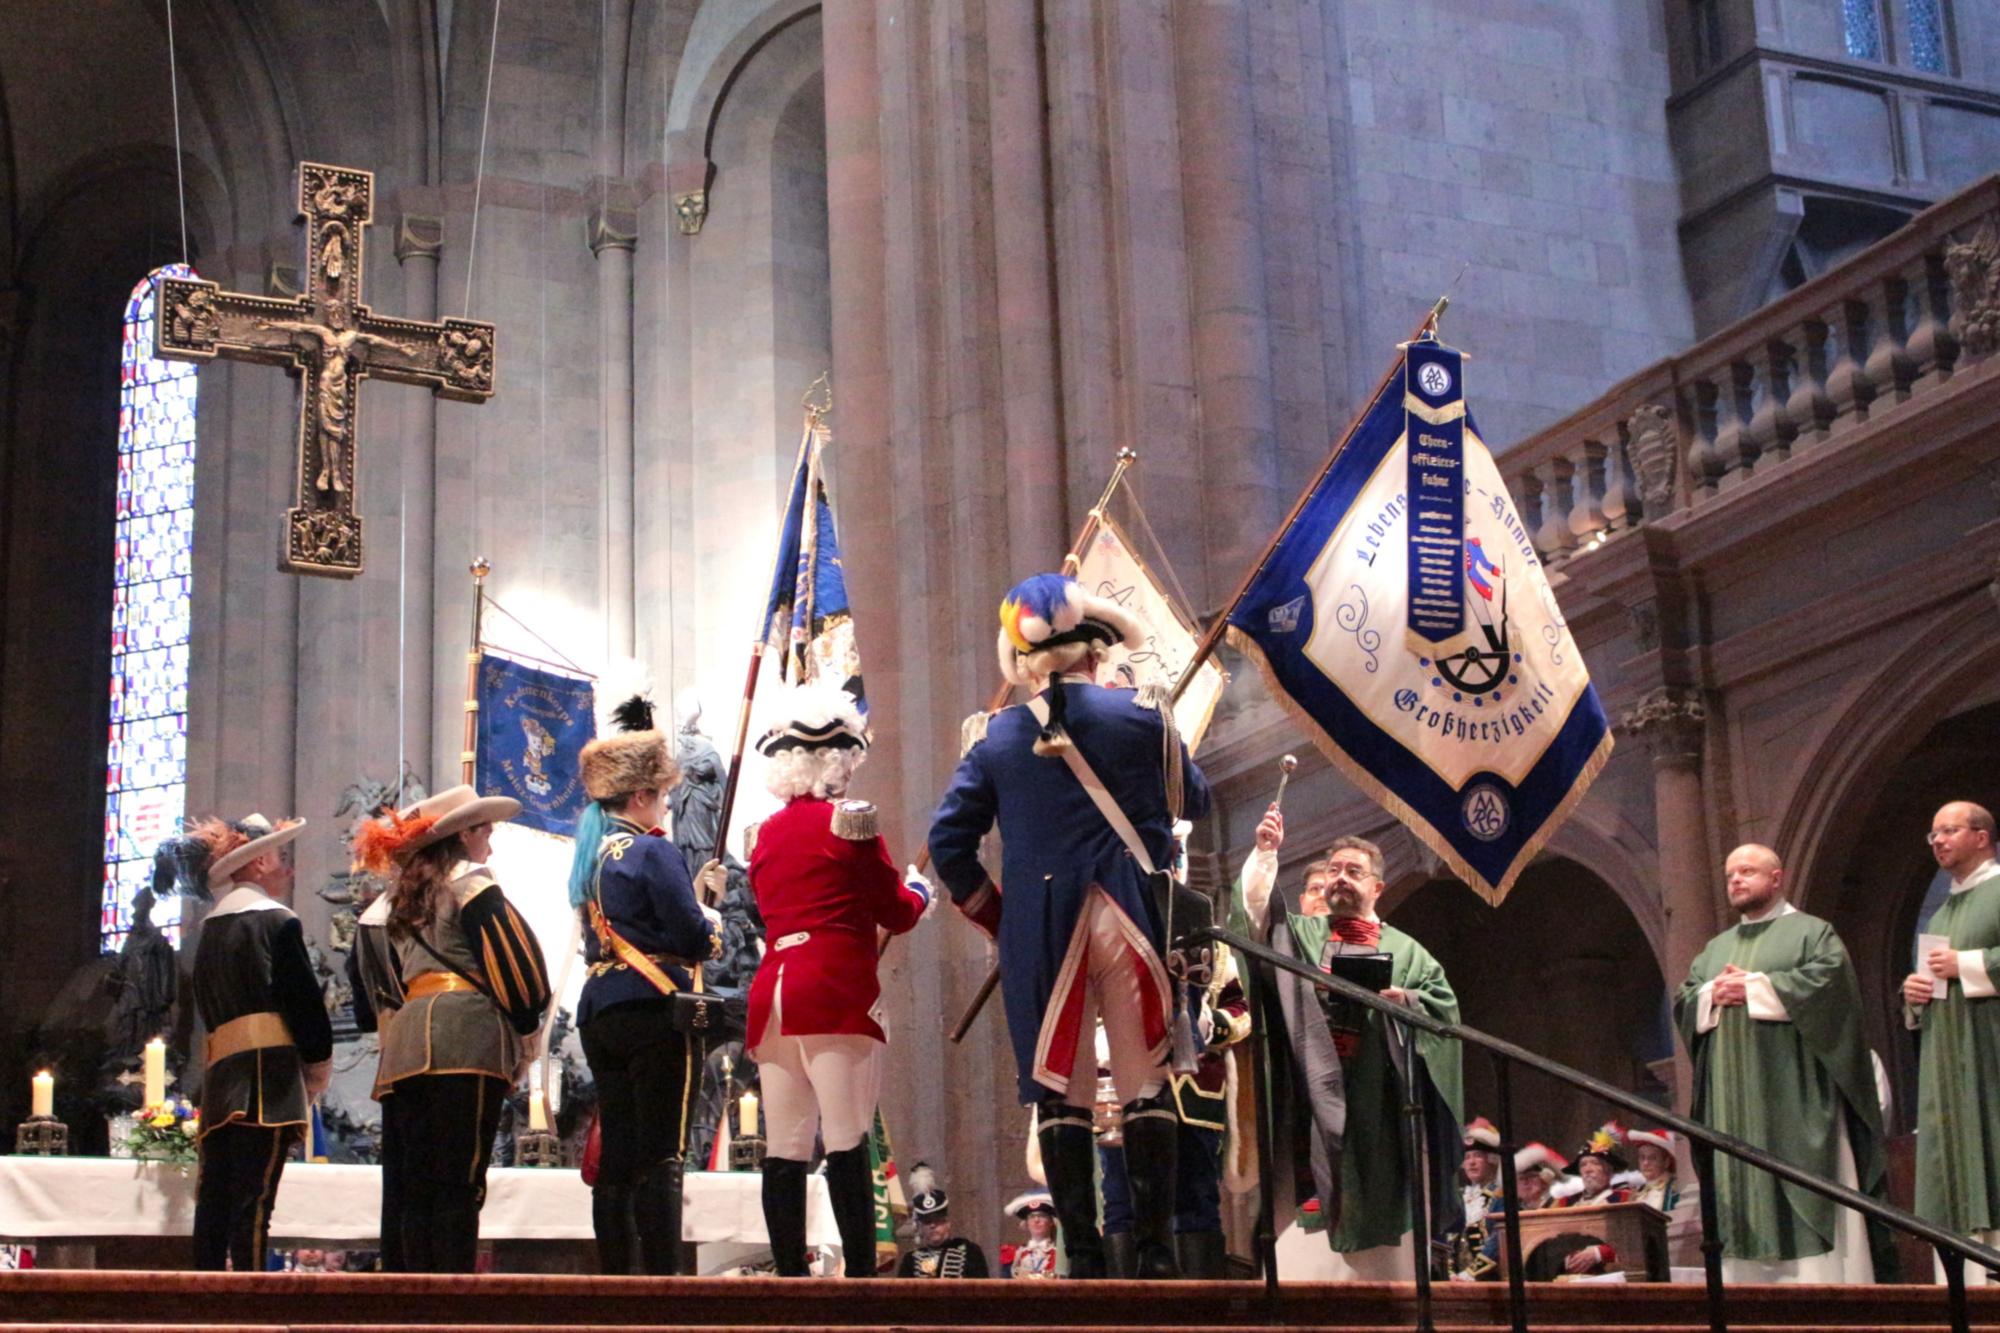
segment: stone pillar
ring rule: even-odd
[[[593,187],[597,203],[587,222],[587,241],[598,262],[601,448],[603,579],[607,659],[635,653],[635,605],[634,510],[636,491],[633,461],[634,413],[634,337],[633,268],[639,221],[632,188],[623,181],[626,95],[633,17],[633,0],[612,0],[604,6],[599,93],[599,123],[595,154],[599,176]]]
[[[1621,729],[1646,741],[1654,760],[1656,845],[1667,933],[1663,973],[1669,996],[1676,992],[1696,955],[1720,928],[1714,886],[1720,876],[1710,850],[1702,776],[1706,708],[1698,690],[1664,686],[1648,693],[1624,716]],[[1675,1105],[1686,1108],[1691,1073],[1685,1054],[1676,1050]]]
[[[634,547],[633,374],[633,269],[638,227],[636,209],[609,201],[590,213],[587,242],[598,261],[601,433],[606,657],[631,656],[635,648],[634,617],[635,577]]]
[[[438,634],[435,536],[440,490],[436,483],[437,398],[429,393],[410,395],[402,455],[401,614],[403,654],[400,669],[400,743],[405,759],[433,789],[441,787],[446,770],[437,769],[433,738],[437,733],[436,639]],[[395,254],[403,271],[403,311],[410,320],[436,320],[443,223],[440,217],[405,212],[397,220]]]
[[[1281,517],[1266,276],[1247,10],[1243,0],[1197,0],[1174,8],[1187,212],[1189,272],[1203,475],[1209,480],[1208,538],[1217,570],[1243,569]]]

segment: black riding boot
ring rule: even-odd
[[[1182,1276],[1190,1279],[1217,1280],[1227,1277],[1227,1254],[1224,1234],[1219,1231],[1177,1233],[1175,1237],[1177,1256]]]
[[[762,1202],[776,1273],[780,1277],[809,1276],[806,1245],[806,1182],[808,1162],[767,1156],[762,1163]]]
[[[625,1275],[633,1272],[634,1232],[632,1191],[630,1186],[599,1183],[592,1190],[592,1219],[601,1273],[605,1275]]]
[[[1137,1250],[1137,1276],[1142,1279],[1170,1279],[1180,1276],[1173,1245],[1172,1222],[1174,1212],[1177,1118],[1171,1097],[1164,1092],[1153,1097],[1136,1100],[1123,1107],[1123,1136]]]
[[[850,1149],[827,1153],[825,1171],[830,1199],[842,1243],[846,1277],[865,1278],[875,1276],[875,1203],[868,1145],[864,1142]]]
[[[632,1211],[642,1272],[651,1275],[678,1275],[680,1271],[683,1201],[683,1161],[676,1156],[655,1164],[642,1173],[634,1187]]]
[[[1071,1278],[1103,1278],[1106,1274],[1105,1254],[1099,1228],[1094,1170],[1096,1153],[1091,1111],[1053,1098],[1039,1104],[1039,1141],[1051,1196],[1058,1217]]]
[[[1114,1279],[1133,1279],[1136,1275],[1136,1245],[1134,1235],[1128,1231],[1103,1234],[1103,1242],[1107,1260],[1108,1276]]]

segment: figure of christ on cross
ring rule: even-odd
[[[494,392],[495,344],[492,324],[451,318],[434,323],[375,315],[361,300],[364,234],[372,213],[373,174],[353,169],[301,162],[297,179],[298,209],[306,228],[306,272],[303,294],[291,300],[226,291],[215,283],[183,279],[162,279],[154,351],[163,358],[200,361],[221,357],[283,366],[302,381],[295,452],[296,504],[288,511],[279,567],[302,574],[352,578],[363,571],[361,524],[353,496],[359,439],[359,383],[369,376],[429,387],[441,397],[480,403]]]

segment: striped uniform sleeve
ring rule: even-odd
[[[541,947],[528,924],[510,904],[497,884],[477,894],[461,911],[461,923],[480,958],[482,970],[511,1026],[522,1036],[538,1030],[552,995]]]

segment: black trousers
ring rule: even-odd
[[[264,1270],[269,1221],[289,1148],[300,1136],[299,1126],[268,1127],[232,1122],[206,1133],[200,1141],[196,1206],[193,1227],[194,1265],[197,1270],[255,1272]]]
[[[478,1215],[484,1200],[486,1175],[507,1089],[504,1079],[477,1074],[424,1074],[397,1081],[384,1100],[384,1231],[400,1237],[400,1260],[406,1272],[474,1272],[478,1248]],[[388,1216],[393,1206],[401,1216]]]
[[[601,1142],[597,1186],[629,1187],[651,1167],[684,1153],[692,1105],[700,1089],[701,1056],[669,1022],[669,1005],[663,1000],[620,1004],[599,1012],[581,1030],[582,1045],[598,1091]]]

